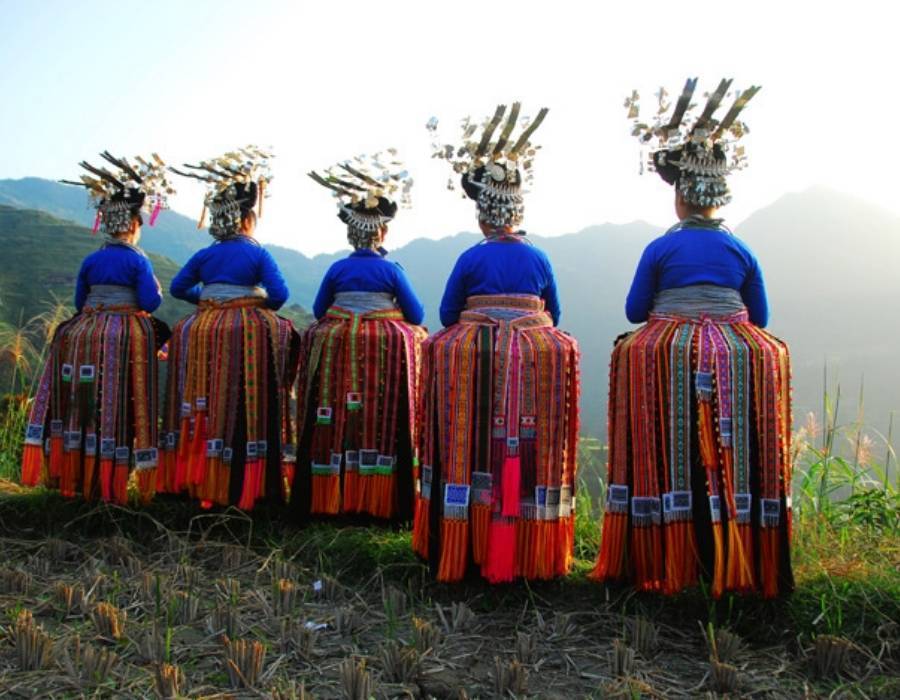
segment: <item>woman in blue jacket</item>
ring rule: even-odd
[[[70,498],[80,491],[86,499],[98,498],[123,504],[127,502],[130,475],[136,471],[135,483],[144,502],[154,495],[157,464],[157,349],[169,338],[169,326],[150,315],[162,303],[161,289],[147,255],[138,247],[145,208],[151,211],[151,225],[171,190],[165,180],[163,163],[156,158],[133,165],[106,152],[101,155],[115,171],[81,164],[90,174],[78,184],[88,188],[97,205],[97,228],[101,228],[107,239],[101,248],[84,259],[77,277],[74,301],[77,314],[57,329],[29,419],[23,459],[23,483],[30,485],[46,482]]]
[[[164,423],[164,491],[176,493],[186,489],[205,506],[235,504],[247,511],[260,499],[276,500],[283,497],[284,475],[293,468],[294,445],[289,416],[289,392],[296,370],[298,339],[290,321],[275,314],[288,298],[288,288],[273,258],[254,238],[257,220],[256,208],[265,194],[267,154],[248,149],[201,164],[193,175],[211,185],[205,206],[211,217],[209,231],[216,242],[193,255],[171,283],[171,295],[198,305],[197,311],[177,324],[173,332]]]
[[[670,116],[662,106],[652,127],[639,121],[636,97],[628,103],[641,143],[654,148],[650,167],[675,188],[675,212],[680,222],[647,246],[639,262],[624,308],[629,321],[646,325],[620,338],[613,352],[610,371],[608,496],[600,552],[594,575],[599,581],[628,580],[641,590],[675,594],[703,579],[715,598],[727,591],[758,592],[770,598],[793,588],[789,554],[791,466],[790,461],[790,367],[787,345],[764,330],[770,315],[760,265],[748,247],[725,227],[717,210],[730,200],[726,176],[743,163],[743,149],[735,145],[746,130],[737,117],[758,87],[735,96],[732,108],[719,120],[713,118],[731,83],[723,80],[698,117],[690,112],[696,80],[689,80]]]
[[[331,190],[339,200],[338,218],[345,224],[352,253],[331,265],[320,286],[313,308],[317,321],[305,332],[298,395],[299,467],[292,500],[295,515],[302,520],[310,514],[359,513],[383,519],[407,521],[411,519],[416,448],[416,406],[421,343],[427,335],[421,326],[425,311],[400,264],[390,261],[383,246],[389,223],[398,212],[397,198],[407,202],[411,180],[389,153],[336,166],[322,175],[310,173],[314,180]]]

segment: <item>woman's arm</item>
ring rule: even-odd
[[[395,265],[396,271],[394,294],[407,322],[417,325],[421,325],[424,319],[424,307],[414,290],[404,270],[399,265]]]
[[[447,282],[439,309],[441,322],[446,327],[456,323],[465,305],[468,292],[465,278],[466,274],[465,269],[464,256],[460,256],[456,263]]]
[[[261,247],[260,264],[260,278],[262,285],[266,290],[267,294],[266,306],[271,309],[275,310],[280,309],[289,297],[289,290],[277,264],[274,259],[268,251]]]
[[[173,279],[170,285],[170,292],[173,297],[195,304],[199,302],[202,286],[199,274],[199,262],[198,257],[202,250],[190,258],[184,266]]]
[[[758,262],[754,257],[747,277],[740,290],[741,296],[748,310],[750,321],[761,328],[765,328],[769,320],[769,308],[764,280]]]
[[[626,301],[625,310],[626,316],[631,323],[641,323],[647,320],[652,307],[657,285],[656,263],[651,244],[645,248],[637,267]]]
[[[333,266],[327,271],[321,283],[313,305],[313,314],[317,320],[322,318],[333,303],[335,298],[334,283],[332,272]]]
[[[547,281],[541,295],[542,298],[545,302],[546,309],[552,318],[554,326],[558,326],[561,315],[561,310],[555,278],[552,268],[548,259],[547,264]]]
[[[76,285],[74,299],[74,304],[77,312],[81,312],[85,303],[89,290],[89,285],[86,280],[85,261],[83,261],[76,279]]]
[[[146,312],[151,313],[159,307],[162,301],[162,296],[161,287],[157,279],[154,274],[152,265],[147,257],[140,256],[137,263],[137,271],[135,283],[136,294],[139,307]]]

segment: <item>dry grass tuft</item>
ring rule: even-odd
[[[341,689],[345,700],[368,700],[374,695],[374,683],[370,673],[367,669],[365,660],[347,659],[341,663],[339,668]]]
[[[442,634],[440,629],[431,622],[417,617],[412,617],[412,635],[414,645],[421,655],[429,651],[434,651],[439,647],[442,641]]]
[[[36,625],[29,610],[21,610],[17,617],[11,633],[15,648],[20,670],[25,671],[33,671],[47,668],[53,660],[53,643],[51,638],[46,634],[41,626]]]
[[[164,626],[158,622],[154,622],[149,629],[145,630],[139,641],[138,646],[140,657],[147,663],[153,663],[160,664],[168,661],[171,633],[170,628]]]
[[[233,571],[242,568],[251,558],[250,554],[246,548],[242,546],[232,545],[226,545],[222,548],[221,557],[222,568],[227,571]]]
[[[118,655],[113,651],[106,649],[99,649],[91,645],[81,646],[80,636],[75,636],[70,645],[66,647],[63,657],[63,667],[72,679],[79,679],[89,683],[100,685],[110,681],[119,661]]]
[[[272,688],[270,695],[271,700],[314,700],[313,695],[306,690],[305,683],[302,682],[298,684],[297,681],[292,680],[288,681],[283,681]]]
[[[292,562],[279,558],[275,558],[272,563],[271,574],[274,583],[282,579],[286,579],[295,582],[299,580],[300,571],[298,566]]]
[[[122,639],[125,633],[125,624],[127,616],[126,612],[107,602],[102,602],[95,605],[91,613],[91,618],[99,636],[109,640],[118,640]]]
[[[838,676],[844,671],[852,648],[852,643],[846,639],[830,635],[821,635],[816,637],[813,658],[813,671],[817,678],[825,678]]]
[[[177,624],[184,625],[189,624],[198,619],[200,615],[200,596],[191,590],[187,591],[175,591],[170,599],[169,605],[169,609],[172,621]]]
[[[382,598],[384,608],[389,616],[397,617],[401,617],[406,614],[408,607],[408,598],[405,592],[392,585],[384,587]]]
[[[157,696],[163,700],[175,700],[183,695],[181,689],[184,684],[184,675],[179,667],[166,663],[161,663],[154,668],[154,690]]]
[[[201,583],[203,575],[202,571],[198,568],[187,564],[179,564],[176,570],[175,579],[185,588],[189,590],[199,587]]]
[[[5,568],[5,567],[0,570],[0,593],[22,595],[27,594],[31,581],[31,576],[26,572],[15,569]]]
[[[715,631],[714,640],[714,647],[710,650],[713,658],[721,662],[730,662],[734,660],[741,651],[743,646],[741,638],[726,628],[721,628]]]
[[[316,598],[329,602],[335,602],[343,594],[343,586],[337,580],[327,575],[323,575],[313,583],[313,592]]]
[[[521,664],[528,665],[534,664],[538,659],[538,636],[519,631],[516,635],[515,652],[515,657]]]
[[[265,660],[265,647],[260,641],[241,639],[231,640],[227,636],[224,640],[225,652],[225,663],[232,688],[254,688],[261,674],[262,674]]]
[[[295,620],[284,619],[281,623],[281,647],[283,652],[294,651],[302,658],[308,661],[312,660],[315,648],[320,632],[313,627]]]
[[[631,647],[643,656],[648,657],[654,653],[658,648],[659,632],[657,627],[649,620],[643,617],[635,617],[628,620],[626,625],[627,633],[627,639]]]
[[[555,612],[551,620],[546,620],[540,611],[535,610],[536,626],[539,631],[546,636],[548,641],[557,641],[574,637],[578,632],[578,627],[574,622],[570,613]]]
[[[273,610],[276,617],[284,617],[292,615],[297,606],[301,596],[299,586],[291,580],[282,578],[273,584],[272,597]]]
[[[502,661],[496,657],[493,672],[495,696],[503,698],[511,696],[516,697],[524,695],[527,691],[528,671],[518,660]]]
[[[436,604],[436,610],[444,628],[447,633],[455,633],[467,631],[473,626],[476,619],[475,613],[467,606],[465,602],[453,602],[450,606],[447,614],[440,604]]]
[[[215,588],[216,593],[221,600],[233,605],[237,605],[240,600],[241,594],[241,585],[240,580],[233,578],[228,578],[216,581]]]
[[[616,639],[612,643],[612,648],[608,654],[610,667],[610,672],[613,677],[627,677],[632,675],[635,664],[635,658],[636,654],[635,650],[622,640]]]
[[[364,618],[355,608],[348,606],[338,608],[335,612],[333,623],[336,631],[343,636],[350,636],[360,631],[364,625]]]
[[[68,584],[61,581],[56,584],[55,591],[56,600],[65,616],[68,617],[75,613],[83,614],[87,607],[87,600],[84,587],[81,583],[73,584]]]
[[[241,630],[241,617],[238,609],[229,603],[216,605],[207,618],[206,628],[210,635],[219,635],[224,634],[230,637],[240,634]]]
[[[391,640],[382,645],[379,649],[378,654],[384,671],[385,677],[389,682],[406,684],[414,682],[420,674],[422,669],[422,656],[414,646],[402,645],[395,640]]]
[[[730,664],[711,659],[710,663],[711,679],[713,687],[717,692],[724,693],[732,693],[736,691],[738,684],[738,677],[737,668]]]

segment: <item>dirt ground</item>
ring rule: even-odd
[[[402,553],[372,565],[355,559],[360,542],[391,548],[403,543],[405,534],[329,526],[277,536],[255,532],[245,516],[215,515],[192,517],[180,530],[164,525],[157,516],[107,509],[85,510],[57,528],[57,517],[32,506],[0,509],[0,696],[30,698],[72,697],[387,698],[518,698],[893,697],[900,695],[900,648],[896,624],[880,620],[868,645],[822,635],[814,641],[794,631],[778,602],[741,610],[708,602],[644,599],[625,590],[603,589],[578,578],[556,583],[491,588],[476,582],[450,587],[433,584],[425,567]],[[728,620],[716,628],[705,625],[711,618]],[[23,498],[9,489],[0,499]],[[714,652],[708,640],[710,630],[717,641]]]

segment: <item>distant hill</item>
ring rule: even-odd
[[[883,429],[889,410],[900,410],[900,328],[895,307],[900,296],[900,218],[837,192],[817,188],[785,196],[746,219],[736,232],[756,251],[768,284],[773,317],[771,329],[791,344],[794,363],[796,420],[808,411],[820,409],[823,363],[828,360],[830,377],[842,383],[844,420],[852,420],[861,375],[866,374],[866,421]],[[562,327],[578,338],[584,354],[583,373],[584,432],[604,435],[609,350],[616,335],[630,328],[623,313],[624,300],[641,250],[662,230],[640,221],[628,224],[591,226],[577,233],[548,238],[530,234],[529,238],[546,251],[554,264],[563,306]],[[459,253],[480,240],[480,235],[462,233],[442,239],[419,239],[391,252],[391,258],[403,265],[427,307],[426,323],[433,330],[439,328],[437,309],[445,281]],[[77,208],[81,221],[93,221],[81,191],[48,181],[29,178],[22,180],[0,180],[0,201],[19,206],[30,196],[28,205],[71,217]],[[309,309],[321,279],[330,264],[347,253],[307,257],[295,250],[269,245],[270,250],[287,278],[292,302]],[[210,240],[188,218],[164,211],[159,225],[141,239],[147,250],[171,256],[178,263]]]
[[[76,278],[81,260],[102,245],[102,236],[92,236],[89,229],[55,217],[43,212],[0,205],[0,246],[6,252],[4,265],[0,266],[0,324],[17,325],[20,319],[27,320],[46,311],[58,300],[71,306]],[[171,324],[193,311],[193,306],[166,295],[162,305],[155,315]],[[180,267],[168,258],[149,253],[155,271],[165,290]],[[300,307],[295,305],[282,312],[301,325],[306,325],[311,317]]]

